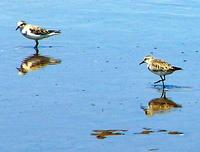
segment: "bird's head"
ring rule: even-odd
[[[21,67],[19,68],[15,68],[19,71],[18,72],[19,75],[23,75],[27,74],[27,73],[26,69],[25,69]]]
[[[20,29],[18,28],[22,29],[27,23],[24,21],[19,21],[17,22],[17,26],[16,30]]]
[[[144,57],[144,59],[140,64],[140,65],[144,63],[150,64],[149,63],[155,58],[151,55],[148,55]]]

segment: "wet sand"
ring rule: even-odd
[[[40,1],[1,1],[0,6],[1,32],[0,65],[1,73],[0,78],[1,82],[0,105],[0,151],[33,152],[37,151],[50,152],[100,152],[104,151],[115,152],[125,151],[130,152],[158,151],[163,152],[199,152],[199,138],[198,131],[200,127],[199,110],[199,86],[200,28],[199,12],[200,2],[196,1],[169,1],[148,1],[140,0],[132,1],[128,0],[122,1],[92,1],[88,0],[80,1],[52,1],[48,0]],[[34,67],[24,75],[18,75],[18,69],[25,59],[32,57],[35,52],[33,48],[35,42],[24,38],[15,28],[18,20],[22,20],[49,28],[60,29],[63,34],[40,41],[39,51],[43,59],[51,58],[60,60],[59,64],[51,65],[37,60]],[[145,55],[152,54],[184,69],[167,77],[166,84],[166,98],[182,107],[169,109],[168,105],[155,107],[160,110],[155,112],[150,116],[145,114],[144,110],[152,107],[151,101],[161,97],[162,89],[160,85],[154,86],[153,82],[157,81],[159,77],[149,72],[145,66],[138,66]],[[98,137],[102,137],[101,141]]]

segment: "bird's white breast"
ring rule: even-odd
[[[25,35],[27,34],[27,30],[26,29],[22,29],[21,32],[24,36]]]

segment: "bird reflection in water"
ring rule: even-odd
[[[90,135],[95,135],[97,139],[104,139],[109,136],[113,136],[124,135],[124,132],[128,131],[126,130],[93,130],[93,132],[95,132]]]
[[[163,113],[171,110],[175,108],[179,108],[183,107],[181,105],[176,103],[170,99],[166,97],[166,89],[165,91],[163,88],[162,93],[160,98],[151,99],[153,100],[149,101],[148,106],[147,108],[142,106],[141,108],[144,110],[145,114],[149,116],[153,116],[155,114],[159,113]]]
[[[40,56],[39,51],[40,50],[36,49],[36,53],[32,55],[25,58],[22,62],[20,67],[16,69],[19,71],[19,74],[24,75],[28,73],[29,72],[41,69],[42,68],[47,66],[48,65],[53,65],[61,63],[61,60],[60,59],[56,59],[46,56],[41,55]]]

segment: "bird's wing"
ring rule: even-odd
[[[168,71],[172,70],[173,72],[173,66],[165,61],[158,59],[154,59],[152,63],[151,69],[154,71]]]
[[[36,35],[46,35],[52,33],[50,31],[46,29],[39,26],[34,25],[36,26],[33,25],[28,27],[30,28],[29,29],[31,32],[32,33]]]

